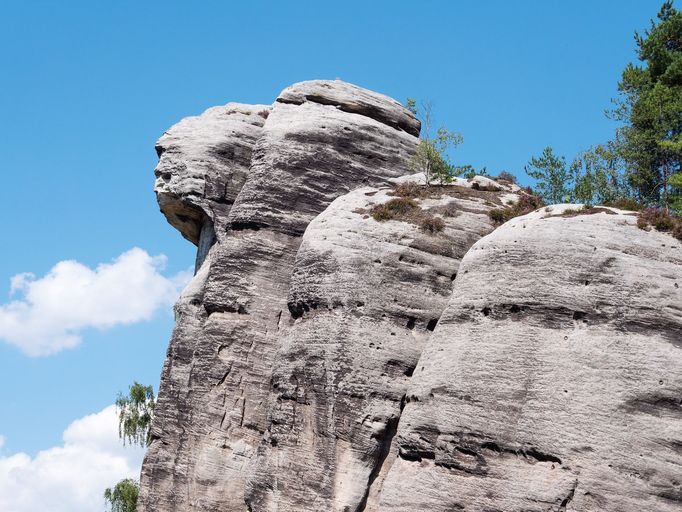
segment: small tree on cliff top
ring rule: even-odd
[[[566,164],[565,158],[556,155],[551,147],[546,147],[543,151],[542,155],[538,157],[532,157],[525,168],[526,173],[531,177],[537,179],[537,188],[543,200],[550,204],[562,203],[569,197],[569,184],[571,180],[571,174]]]
[[[456,169],[447,156],[447,151],[456,147],[462,142],[463,138],[461,134],[450,131],[440,126],[432,136],[432,104],[427,101],[422,102],[421,112],[417,109],[416,100],[408,98],[406,102],[406,108],[419,117],[422,123],[421,136],[417,149],[410,161],[410,167],[417,172],[424,172],[426,184],[430,185],[433,181],[437,181],[441,184],[451,182],[453,177],[456,173]]]

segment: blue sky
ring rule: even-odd
[[[168,258],[163,275],[173,276],[192,264],[195,250],[166,223],[153,198],[154,143],[164,130],[183,117],[229,101],[269,103],[290,83],[315,78],[339,78],[404,100],[407,96],[432,99],[437,122],[463,133],[465,142],[453,155],[455,162],[487,167],[492,173],[506,169],[521,176],[524,163],[548,144],[567,156],[609,138],[615,125],[602,115],[615,95],[618,76],[627,62],[634,60],[633,30],[646,28],[662,1],[633,0],[553,2],[465,1],[224,2],[126,1],[112,2],[4,0],[0,13],[0,147],[1,162],[0,215],[3,221],[3,249],[0,253],[0,305],[9,303],[10,278],[28,271],[40,278],[61,260],[75,260],[89,267],[110,262],[133,247]],[[104,329],[86,328],[77,347],[35,358],[0,340],[0,435],[6,439],[0,455],[22,452],[32,455],[62,443],[62,433],[72,421],[105,408],[134,379],[156,386],[173,322],[169,305],[159,306],[152,319]]]

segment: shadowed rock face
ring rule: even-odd
[[[673,511],[681,508],[682,371],[682,246],[669,235],[636,229],[634,216],[598,214],[561,217],[559,205],[548,218],[543,210],[512,220],[474,245],[462,261],[451,299],[415,370],[394,444],[398,455],[381,490],[380,510],[554,511]]]
[[[312,81],[293,85],[282,92],[272,106],[227,104],[176,124],[159,140],[156,191],[161,210],[182,235],[197,245],[197,272],[176,305],[176,323],[162,374],[151,445],[144,462],[138,511],[357,511],[430,510],[505,511],[556,510],[664,511],[679,510],[681,449],[682,247],[668,235],[636,229],[633,217],[622,212],[564,217],[561,206],[515,219],[494,231],[486,212],[518,198],[519,188],[480,177],[437,189],[416,200],[422,212],[443,218],[443,231],[427,233],[415,221],[374,221],[370,208],[394,197],[392,181],[408,179],[408,161],[417,143],[419,122],[393,99],[338,81]]]

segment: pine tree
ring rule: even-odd
[[[547,146],[540,157],[532,157],[529,162],[525,167],[526,173],[531,177],[537,180],[537,190],[544,201],[549,204],[564,203],[569,197],[571,178],[571,170],[567,168],[566,162],[564,157],[555,155],[552,147]]]
[[[629,64],[623,72],[619,87],[621,97],[612,113],[615,118],[625,122],[625,126],[619,130],[617,141],[620,154],[625,162],[628,179],[641,201],[651,204],[660,204],[666,208],[670,207],[674,198],[671,181],[672,176],[680,170],[680,138],[682,134],[682,14],[675,9],[671,1],[666,1],[661,8],[656,21],[651,20],[651,26],[642,36],[636,33],[635,37],[639,59],[643,64],[639,66]]]

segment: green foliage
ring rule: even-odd
[[[412,98],[407,98],[406,101],[405,106],[410,112],[416,116],[418,112],[416,104],[416,100]]]
[[[630,190],[623,174],[620,169],[621,161],[617,151],[612,142],[604,145],[598,145],[580,153],[574,158],[569,168],[564,157],[556,155],[551,147],[546,147],[541,156],[532,158],[526,168],[526,172],[537,181],[537,186],[543,199],[549,203],[572,202],[582,203],[586,205],[599,204],[611,204],[622,200],[630,196]]]
[[[447,131],[443,128],[439,128],[435,138],[431,139],[421,139],[415,153],[410,161],[410,165],[413,170],[425,173],[427,185],[435,181],[442,184],[451,182],[456,173],[455,168],[450,162],[446,152],[449,148],[453,148],[460,144],[462,140],[461,135],[456,133]]]
[[[550,203],[564,203],[569,196],[569,188],[572,177],[567,165],[564,157],[555,155],[553,149],[549,146],[544,149],[541,157],[532,157],[525,169],[526,173],[531,177],[537,180],[537,188],[543,200]]]
[[[572,175],[572,186],[569,195],[571,201],[587,204],[609,204],[629,196],[630,192],[625,179],[620,169],[621,162],[617,152],[612,143],[604,145],[598,145],[580,153],[574,158],[570,168]]]
[[[151,441],[151,434],[150,430],[155,404],[155,398],[152,386],[144,386],[135,381],[131,387],[130,385],[128,395],[119,394],[116,401],[116,405],[119,416],[119,435],[125,445],[126,441],[132,444],[139,444],[142,446],[148,446]]]
[[[104,493],[105,500],[110,506],[110,512],[135,512],[139,491],[139,486],[138,482],[132,479],[125,479],[118,482],[113,488],[107,488]]]
[[[611,114],[626,124],[617,133],[616,143],[620,154],[624,161],[629,183],[635,190],[640,200],[649,204],[659,204],[667,208],[673,206],[676,200],[671,188],[670,179],[680,168],[682,149],[680,138],[682,134],[682,14],[675,9],[670,1],[665,1],[658,15],[658,21],[651,21],[651,25],[644,35],[635,34],[638,56],[643,65],[639,66],[629,64],[623,72],[619,84],[620,98]]]
[[[643,209],[643,205],[635,200],[634,198],[628,197],[623,197],[613,201],[604,203],[604,206],[607,206],[624,210],[635,211],[639,211]]]
[[[422,124],[421,137],[415,153],[412,157],[409,164],[414,171],[424,173],[427,186],[431,184],[434,180],[442,184],[451,182],[456,173],[456,167],[449,161],[448,152],[463,142],[462,134],[450,131],[443,127],[438,128],[433,137],[431,133],[432,115],[432,105],[428,102],[422,102],[422,111],[418,112],[415,99],[408,98],[406,102],[406,108],[421,118]]]
[[[669,204],[670,209],[678,215],[682,215],[682,172],[677,172],[672,174],[669,180],[669,184],[671,188]]]

